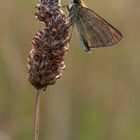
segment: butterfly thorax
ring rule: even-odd
[[[72,24],[75,24],[79,15],[79,10],[80,12],[81,5],[73,3],[72,3],[69,9],[69,14],[70,20]]]

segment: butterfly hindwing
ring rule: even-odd
[[[90,52],[91,50],[91,49],[88,45],[88,43],[84,38],[82,34],[79,34],[80,38],[80,42],[83,48],[86,52]]]
[[[93,42],[89,39],[91,39],[90,33],[88,32],[87,25],[86,27],[84,23],[83,25],[81,18],[78,18],[76,22],[76,27],[80,37],[80,41],[83,48],[83,49],[87,52],[91,51],[92,45],[91,43]]]

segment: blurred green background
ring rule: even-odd
[[[104,1],[100,0],[85,0],[86,4],[122,32],[124,36],[124,40],[114,47],[94,49],[92,53],[85,53],[80,46],[79,39],[75,30],[73,33],[69,51],[65,58],[66,69],[60,81],[58,81],[55,85],[48,87],[47,91],[42,95],[41,102],[41,113],[40,136],[40,140],[140,140],[140,56],[140,0],[108,0]],[[0,9],[0,140],[33,140],[34,100],[35,94],[35,90],[27,80],[27,70],[26,66],[28,53],[31,48],[31,41],[36,32],[40,29],[42,29],[43,24],[36,20],[34,16],[35,7],[37,1],[21,0],[1,0]],[[63,5],[68,4],[69,1],[62,0]]]

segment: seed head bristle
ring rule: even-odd
[[[69,39],[68,35],[70,27],[70,25],[65,15],[61,9],[60,4],[58,0],[40,0],[37,5],[35,16],[41,21],[45,23],[45,26],[42,31],[38,31],[34,37],[32,41],[32,48],[30,52],[29,52],[27,69],[28,67],[28,79],[33,86],[37,89],[45,89],[48,85],[52,85],[53,84],[60,78],[65,67],[64,60],[64,56],[67,51],[68,51]]]

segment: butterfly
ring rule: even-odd
[[[71,6],[69,7],[68,8],[70,22],[72,25],[73,26],[75,25],[79,34],[80,38],[80,41],[83,48],[86,52],[89,52],[94,48],[106,47],[111,46],[119,42],[123,37],[123,36],[119,30],[114,27],[101,17],[93,11],[84,5],[83,1],[81,0],[71,0]]]

